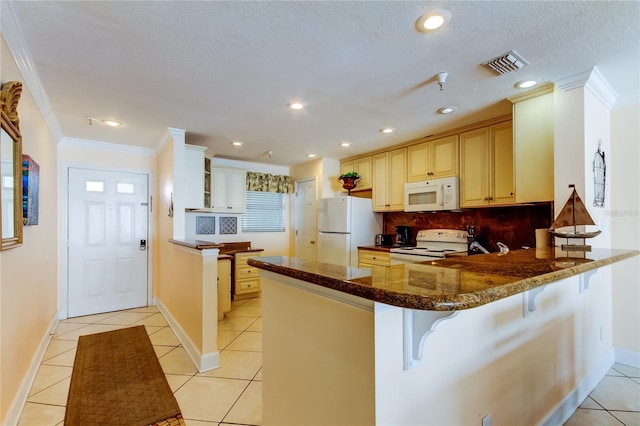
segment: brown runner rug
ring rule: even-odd
[[[78,346],[73,367],[64,423],[66,426],[75,425],[150,425],[155,424],[170,425],[184,425],[179,408],[163,372],[144,326],[137,326],[129,328],[83,336],[79,337]]]

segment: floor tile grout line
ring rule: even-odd
[[[226,418],[244,394],[248,388],[251,382],[250,380],[246,382],[248,383],[247,384],[243,390],[236,399],[227,412],[222,418],[220,422],[220,423],[224,423]]]

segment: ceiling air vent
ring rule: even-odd
[[[519,70],[529,63],[514,51],[512,50],[502,55],[483,63],[485,65],[500,74],[505,74],[510,72]]]

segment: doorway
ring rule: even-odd
[[[312,178],[301,181],[296,181],[295,214],[296,223],[295,236],[295,256],[298,258],[316,261],[317,251],[317,216],[316,179]]]
[[[148,175],[143,173],[68,168],[68,192],[67,299],[68,317],[73,317],[147,306],[148,284],[148,225],[149,221],[148,214]]]

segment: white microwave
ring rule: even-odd
[[[431,211],[452,210],[459,209],[459,177],[449,177],[447,178],[434,179],[416,182],[406,183],[405,188],[404,212]]]

